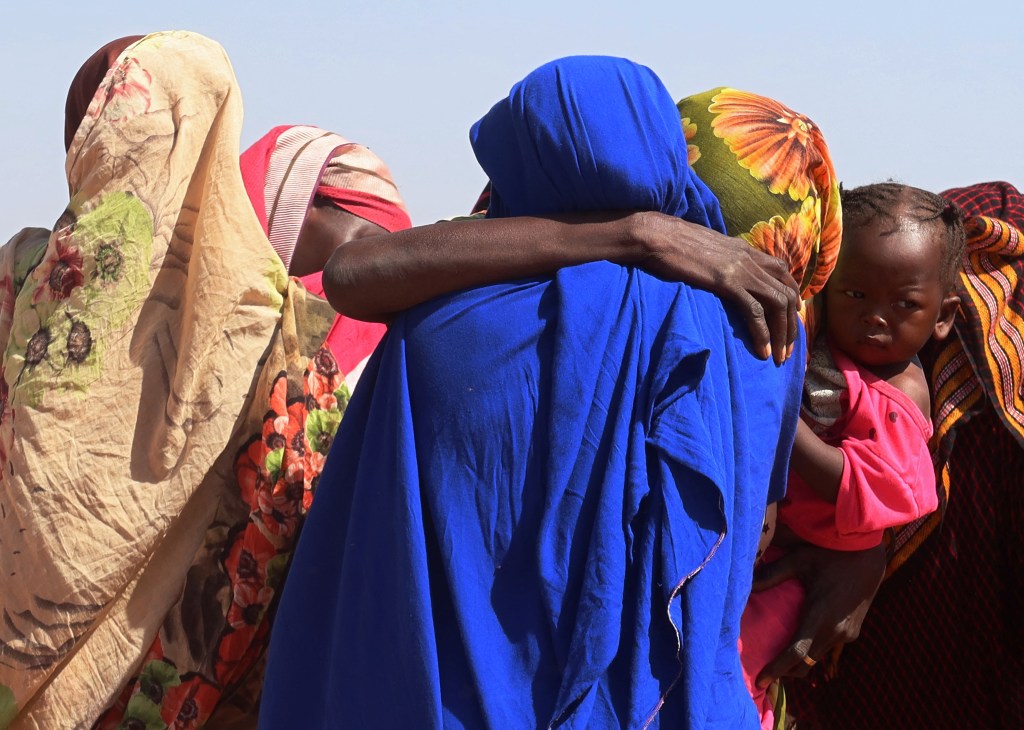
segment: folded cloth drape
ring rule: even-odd
[[[243,152],[240,159],[243,180],[257,216],[270,241],[288,267],[309,208],[316,195],[391,232],[412,227],[404,203],[385,163],[371,151],[336,134],[313,126],[283,125],[272,129]],[[387,329],[383,324],[359,321],[338,314],[324,340],[345,376],[348,387],[353,388],[368,358]],[[300,278],[306,290],[324,297],[321,271]]]

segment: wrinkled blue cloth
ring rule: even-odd
[[[688,165],[688,152],[677,108],[659,78],[648,68],[622,59],[580,56],[566,58],[543,65],[513,87],[508,97],[499,102],[470,130],[474,151],[492,186],[488,217],[502,217],[583,211],[636,209],[664,212],[725,233],[725,227],[718,200]]]
[[[758,728],[759,720],[743,683],[736,644],[769,486],[783,485],[798,412],[803,342],[783,367],[751,354],[743,322],[710,294],[610,263],[593,263],[545,277],[477,288],[428,302],[398,317],[362,376],[335,441],[292,564],[274,627],[260,719],[261,728],[596,728],[627,727]],[[718,227],[718,204],[686,166],[685,143],[672,101],[651,71],[619,59],[583,58],[550,63],[523,81],[473,129],[473,146],[507,214],[614,207],[658,209]]]

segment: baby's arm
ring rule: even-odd
[[[790,464],[793,470],[824,500],[831,504],[836,503],[841,480],[843,474],[845,457],[840,449],[829,445],[822,441],[804,421],[799,420]]]

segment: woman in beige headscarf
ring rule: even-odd
[[[38,234],[22,235],[0,252],[4,399],[0,435],[4,469],[0,481],[0,565],[5,576],[1,602],[8,619],[0,629],[0,726],[75,727],[91,725],[134,672],[142,691],[129,697],[123,719],[190,726],[203,723],[222,693],[242,681],[248,649],[257,653],[274,581],[250,597],[227,577],[227,566],[241,555],[222,552],[230,530],[261,535],[267,573],[283,567],[318,455],[341,417],[343,376],[321,343],[334,315],[323,300],[310,296],[289,277],[252,211],[237,164],[242,103],[230,65],[220,46],[196,34],[160,32],[127,47],[105,76],[70,144],[67,167],[72,201],[45,242]],[[293,448],[269,458],[287,478],[259,481],[238,453],[255,454],[267,428],[287,431]],[[191,649],[185,665],[155,659],[139,666],[145,653],[179,641]],[[233,652],[220,651],[230,638]]]

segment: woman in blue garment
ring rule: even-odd
[[[342,424],[290,571],[274,632],[261,716],[262,727],[600,727],[654,725],[670,727],[757,727],[758,721],[741,676],[735,643],[765,505],[781,493],[798,410],[803,340],[784,366],[752,354],[742,319],[710,293],[601,261],[438,298],[399,316],[366,370]],[[695,134],[708,145],[689,151],[678,111],[652,71],[619,58],[579,57],[553,62],[532,73],[472,128],[473,147],[493,186],[490,217],[598,210],[652,209],[737,235],[788,259],[808,295],[826,274],[835,253],[822,243],[836,234],[838,214],[826,149],[804,124],[803,152],[765,160],[728,142],[744,124],[765,136],[744,114],[711,111],[742,93],[724,89],[709,95]],[[715,196],[687,163],[703,151],[705,165],[726,153],[734,155],[722,192],[788,179],[755,225],[728,230]],[[729,135],[711,132],[725,118]]]

